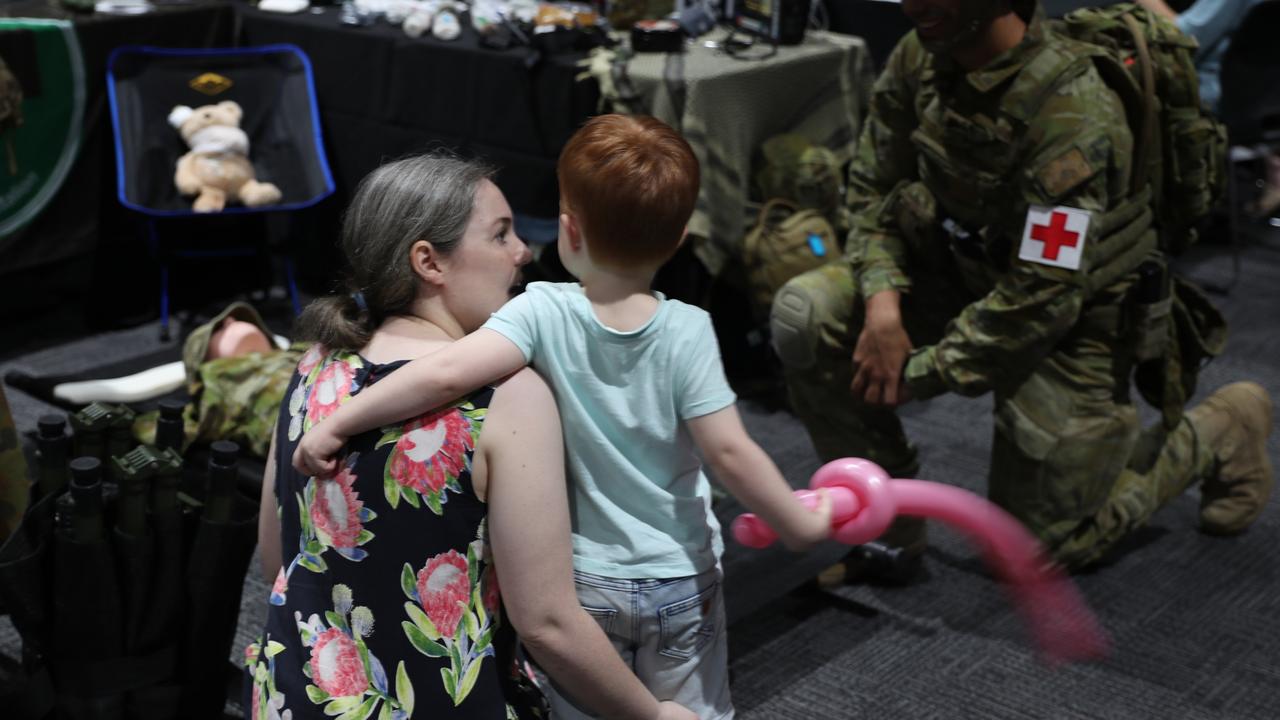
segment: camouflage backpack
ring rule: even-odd
[[[762,143],[760,150],[760,166],[754,177],[761,199],[767,201],[777,198],[785,199],[802,208],[814,208],[830,217],[839,207],[841,196],[841,165],[834,152],[827,148],[814,144],[807,138],[797,134],[788,133],[771,137]]]
[[[753,314],[761,320],[768,317],[773,297],[778,289],[794,276],[841,257],[841,252],[835,231],[824,215],[816,209],[799,207],[788,200],[776,198],[766,203],[761,210],[757,223],[745,236],[743,248],[743,262]]]
[[[1134,190],[1150,182],[1162,249],[1176,255],[1196,241],[1195,224],[1209,213],[1225,184],[1226,128],[1203,107],[1199,95],[1199,78],[1193,61],[1198,42],[1181,32],[1172,22],[1133,4],[1124,3],[1103,8],[1083,8],[1054,23],[1061,33],[1100,49],[1094,63],[1105,82],[1118,94],[1124,104],[1135,139]]]

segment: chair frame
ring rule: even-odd
[[[117,198],[121,205],[142,215],[145,219],[145,242],[159,264],[160,300],[160,336],[163,341],[170,338],[170,300],[169,287],[170,271],[157,226],[158,219],[242,215],[292,212],[315,206],[334,193],[335,185],[324,145],[311,61],[304,51],[296,45],[282,43],[245,47],[219,48],[168,48],[140,45],[121,46],[112,51],[107,61],[107,86],[111,115],[116,166]],[[191,209],[171,210],[148,207],[132,200],[126,193],[126,164],[121,136],[119,99],[117,95],[116,62],[124,55],[135,54],[168,57],[242,57],[247,55],[289,53],[300,61],[305,76],[316,157],[324,180],[324,189],[319,193],[304,200],[262,207],[228,206],[218,213],[198,213]],[[235,257],[261,254],[260,249],[241,246],[215,250],[169,250],[174,257]],[[301,311],[293,257],[286,251],[283,257],[287,288],[295,315]]]

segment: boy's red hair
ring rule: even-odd
[[[571,137],[560,155],[557,167],[562,204],[573,215],[589,240],[588,249],[593,262],[611,266],[658,265],[670,258],[677,248],[693,210],[699,188],[699,165],[689,144],[672,128],[654,117],[611,114],[593,117]]]

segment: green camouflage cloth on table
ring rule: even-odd
[[[211,334],[226,318],[231,317],[255,324],[271,338],[270,331],[255,310],[245,303],[234,303],[210,321],[193,331],[184,345],[184,364],[188,377],[187,388],[192,400],[185,412],[185,434],[187,444],[205,444],[218,440],[232,440],[258,457],[266,457],[277,412],[297,363],[309,345],[305,343],[294,343],[284,350],[205,360]],[[134,425],[134,433],[139,442],[154,443],[158,412],[153,411],[139,416]]]
[[[728,259],[739,256],[743,238],[755,219],[756,211],[747,205],[753,188],[752,161],[764,140],[783,133],[795,133],[832,152],[841,166],[851,157],[872,79],[871,59],[861,38],[811,30],[802,45],[779,47],[776,55],[766,60],[744,61],[695,43],[682,54],[641,53],[625,58],[600,50],[585,64],[587,72],[599,82],[603,96],[620,98],[611,109],[616,112],[644,111],[679,129],[692,147],[700,163],[703,182],[688,232],[696,238],[695,252],[712,274],[719,274]],[[621,70],[616,59],[627,62]]]
[[[30,481],[20,439],[2,387],[0,387],[0,545],[17,528],[26,509],[30,491]]]
[[[1156,247],[1146,195],[1128,197],[1133,139],[1119,100],[1097,75],[1086,48],[1047,29],[1038,10],[1021,45],[971,73],[926,52],[913,32],[900,42],[876,86],[853,165],[847,202],[855,223],[846,241],[846,263],[826,265],[792,280],[775,298],[772,321],[775,346],[787,367],[790,397],[823,459],[851,456],[872,458],[897,477],[912,477],[920,468],[895,412],[851,400],[852,356],[861,328],[865,298],[889,289],[901,290],[903,322],[914,346],[903,375],[913,400],[945,393],[995,396],[995,429],[988,495],[1030,527],[1066,564],[1086,565],[1212,468],[1212,454],[1184,420],[1143,431],[1129,395],[1133,343],[1123,311],[1138,266]],[[1074,269],[1044,264],[1050,253],[1032,260],[1023,246],[1038,250],[1031,208],[1080,210],[1090,217]]]
[[[808,138],[794,133],[785,133],[766,140],[761,146],[762,166],[756,171],[755,180],[759,191],[758,196],[765,202],[779,198],[790,201],[799,208],[811,208],[819,211],[830,220],[835,221],[840,203],[840,194],[843,184],[840,173],[844,164],[836,153],[828,148],[813,144]]]

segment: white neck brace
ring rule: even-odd
[[[207,154],[214,154],[233,153],[247,156],[249,151],[249,141],[246,133],[241,128],[225,126],[210,126],[195,132],[192,136],[190,142],[192,152]]]

